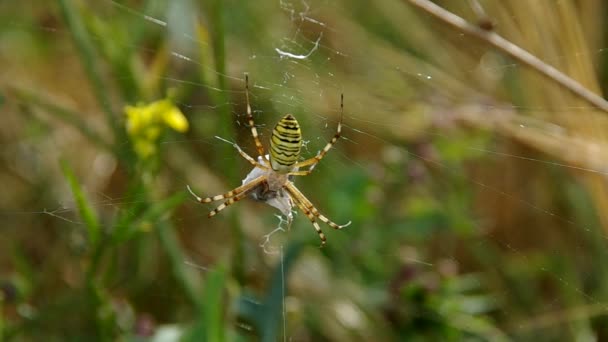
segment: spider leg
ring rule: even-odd
[[[325,244],[326,239],[321,229],[315,219],[318,218],[322,221],[327,224],[331,227],[335,229],[341,229],[351,224],[350,221],[343,225],[339,225],[333,222],[319,212],[314,206],[290,181],[285,184],[286,189],[292,197],[293,201],[298,207],[309,219],[312,223],[315,229],[319,235],[322,241],[321,247]]]
[[[306,170],[297,171],[293,171],[288,173],[289,176],[304,176],[308,175],[313,171],[315,163],[310,169]]]
[[[294,168],[298,168],[310,165],[309,169],[304,171],[299,171],[291,172],[290,175],[304,176],[310,174],[313,170],[317,163],[321,160],[337,141],[341,135],[341,131],[343,116],[343,93],[341,96],[341,111],[340,118],[338,124],[336,133],[323,149],[319,151],[317,155],[313,157],[303,161],[297,163],[293,165]]]
[[[293,202],[297,205],[300,210],[306,215],[313,225],[314,228],[318,234],[320,239],[321,239],[321,246],[319,247],[323,247],[326,243],[326,238],[319,225],[316,221],[315,217],[310,210],[307,209],[301,202],[294,198]]]
[[[309,211],[316,217],[317,217],[322,221],[327,224],[331,227],[335,229],[341,229],[350,225],[351,221],[345,224],[341,225],[337,224],[330,220],[319,212],[316,208],[297,188],[292,182],[288,182],[284,185],[288,191],[292,196],[296,202],[299,202]]]
[[[262,158],[267,167],[270,167],[270,163],[265,156],[266,154],[263,146],[259,138],[257,130],[255,126],[254,119],[253,117],[249,99],[249,93],[248,76],[246,73],[245,78],[245,86],[247,113],[247,118],[256,147],[258,153]]]
[[[270,169],[267,165],[263,165],[261,164],[252,157],[250,156],[239,147],[236,143],[232,143],[242,157],[244,158],[254,166],[264,170],[268,170]],[[266,162],[266,158],[263,155],[262,159]]]
[[[266,180],[266,176],[264,175],[256,178],[251,181],[228,192],[224,194],[218,195],[212,197],[202,198],[195,194],[187,184],[188,191],[193,195],[198,202],[203,203],[209,203],[213,201],[216,201],[228,198],[231,198],[240,194],[251,190]]]
[[[210,218],[214,216],[227,207],[237,202],[247,196],[250,192],[254,190],[255,186],[238,194],[233,197],[229,198],[229,199],[210,212],[209,211],[208,217]]]

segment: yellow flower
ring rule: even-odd
[[[166,127],[168,127],[179,132],[185,132],[188,128],[189,124],[186,118],[181,111],[169,98],[146,104],[139,104],[135,106],[125,106],[124,110],[127,117],[126,125],[128,133],[134,144],[136,152],[140,157],[145,159],[156,153],[156,144],[158,139]]]
[[[173,129],[179,132],[185,132],[188,128],[188,121],[179,109],[179,108],[173,106],[170,110],[169,109],[163,117],[166,124]]]

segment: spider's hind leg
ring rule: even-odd
[[[338,230],[346,227],[350,225],[352,221],[350,221],[345,224],[340,225],[330,220],[318,211],[316,208],[304,194],[301,193],[293,183],[286,184],[286,188],[292,196],[295,202],[300,204],[315,217],[319,219],[333,228]]]
[[[324,222],[334,229],[341,229],[349,225],[350,225],[351,221],[343,225],[339,225],[333,222],[328,219],[317,210],[314,206],[292,183],[288,182],[285,186],[285,188],[291,196],[294,202],[302,212],[306,215],[313,225],[319,236],[322,242],[321,247],[326,244],[326,240],[325,236],[317,222],[317,218]]]
[[[313,225],[314,228],[319,236],[320,240],[321,238],[321,243],[320,247],[323,247],[326,243],[326,239],[325,235],[319,225],[316,221],[315,217],[310,210],[307,209],[302,203],[297,200],[294,200],[295,203],[302,212],[306,215]]]

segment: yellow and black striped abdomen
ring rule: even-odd
[[[291,114],[288,114],[280,120],[273,129],[270,144],[270,159],[273,170],[284,173],[286,173],[292,170],[292,166],[298,161],[300,153],[302,142],[301,130],[297,121]]]

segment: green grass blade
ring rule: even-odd
[[[224,341],[224,301],[223,294],[225,286],[225,281],[226,273],[223,267],[217,267],[207,273],[207,278],[205,285],[204,297],[202,311],[202,323],[205,328],[205,341]]]
[[[275,270],[271,280],[271,286],[267,294],[264,302],[265,308],[265,313],[263,321],[261,322],[262,336],[262,341],[278,341],[279,326],[283,323],[284,305],[284,301],[286,294],[286,283],[287,275],[292,266],[299,256],[303,246],[303,242],[295,241],[288,246],[284,255],[282,255],[281,261]],[[280,253],[283,253],[282,248]]]
[[[176,207],[182,203],[188,195],[183,191],[177,193],[166,199],[152,205],[140,215],[135,218],[137,219],[129,223],[129,221],[122,223],[126,225],[117,227],[114,235],[112,238],[114,243],[121,243],[133,237],[137,232],[139,227],[147,223],[153,223],[161,220]]]
[[[88,235],[89,247],[93,250],[97,245],[101,237],[101,227],[98,219],[92,207],[84,195],[83,191],[74,174],[73,171],[66,161],[62,161],[61,165],[63,173],[71,188],[78,211],[86,226]]]
[[[4,335],[4,323],[3,304],[4,298],[0,297],[0,342],[1,342],[5,339],[3,337]]]
[[[202,306],[201,300],[199,296],[192,278],[189,273],[187,267],[184,261],[187,260],[182,251],[180,244],[176,235],[174,232],[174,227],[169,223],[165,221],[162,221],[157,224],[157,232],[162,248],[167,255],[170,263],[173,274],[185,293],[185,295],[195,306],[200,307]]]
[[[84,68],[98,102],[106,114],[106,118],[109,125],[115,133],[120,132],[121,128],[119,122],[116,118],[111,106],[110,98],[107,92],[107,87],[103,84],[101,75],[97,63],[95,45],[86,29],[82,20],[82,16],[74,5],[73,1],[69,0],[59,0],[61,11],[69,30],[72,34],[77,50],[84,65]]]
[[[280,329],[278,328],[283,324],[284,304],[284,299],[286,295],[286,280],[293,264],[297,260],[304,245],[302,242],[296,241],[288,246],[287,250],[283,255],[283,249],[281,249],[281,262],[277,266],[271,279],[270,286],[262,303],[258,304],[257,302],[243,296],[239,299],[237,304],[238,316],[245,321],[254,325],[261,338],[261,341],[277,341],[279,336]]]
[[[224,19],[224,4],[222,0],[214,0],[206,3],[204,7],[206,11],[211,36],[212,56],[215,69],[214,73],[206,75],[205,71],[207,68],[203,67],[199,69],[200,75],[203,81],[211,84],[220,91],[213,91],[209,92],[209,96],[216,107],[216,114],[219,118],[219,126],[218,135],[222,137],[230,137],[234,135],[234,117],[229,106],[222,105],[230,101],[227,95],[226,68],[225,34]],[[226,171],[226,177],[230,179],[237,177],[235,163],[230,159],[223,159],[223,166]],[[219,147],[221,150],[219,155],[225,155],[232,152],[232,147],[228,144],[221,144]],[[202,57],[206,57],[205,53]],[[215,79],[212,75],[216,75]]]

